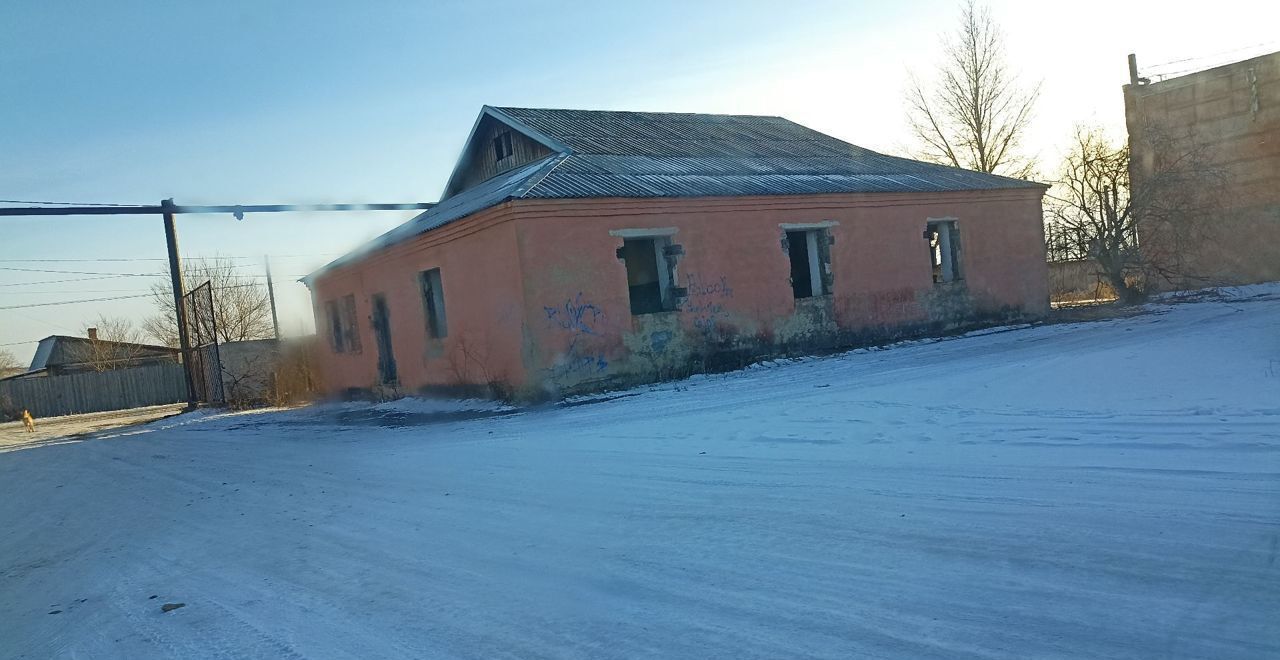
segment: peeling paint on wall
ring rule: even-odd
[[[793,315],[781,320],[776,327],[775,334],[777,341],[784,346],[798,344],[817,346],[825,345],[834,339],[838,329],[833,308],[832,297],[828,295],[799,299],[795,300],[795,311]]]

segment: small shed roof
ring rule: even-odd
[[[89,349],[95,342],[100,346],[126,351],[138,360],[150,356],[176,356],[179,350],[163,346],[103,340],[93,340],[83,337],[52,335],[41,340],[27,372],[34,372],[53,367],[58,367],[85,363],[93,352]]]

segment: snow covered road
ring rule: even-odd
[[[422,424],[423,418],[352,406],[232,415],[182,416],[96,439],[0,453],[0,657],[855,658],[1280,658],[1280,287],[1254,287],[1232,300],[1167,306],[1124,320],[1030,328],[768,366],[633,391],[612,401]],[[162,614],[164,602],[186,605]]]

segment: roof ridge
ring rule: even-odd
[[[696,112],[678,112],[655,110],[619,110],[597,109],[539,107],[524,106],[489,106],[505,112],[512,111],[563,112],[604,114],[642,114],[672,116],[707,117],[731,117],[742,118],[775,119],[795,123],[780,115],[741,114]]]

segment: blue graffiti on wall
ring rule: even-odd
[[[602,372],[608,368],[608,362],[600,352],[580,349],[579,342],[585,336],[600,336],[596,325],[604,319],[604,312],[591,302],[583,300],[581,291],[574,298],[565,300],[563,304],[555,306],[543,306],[548,321],[570,334],[569,344],[562,358],[553,366],[547,370],[553,380],[572,376],[583,377]]]
[[[608,362],[602,354],[591,352],[581,352],[577,345],[577,337],[570,344],[561,360],[548,369],[551,377],[555,379],[571,376],[590,375],[605,371],[608,367]]]
[[[548,319],[563,329],[578,333],[593,335],[597,334],[594,327],[596,322],[603,316],[603,312],[594,304],[582,301],[582,295],[580,291],[574,299],[567,299],[561,306],[544,306],[544,311]]]

